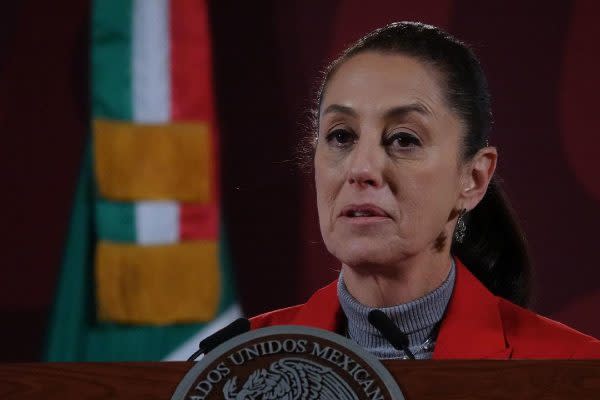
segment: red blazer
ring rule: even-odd
[[[493,295],[477,280],[459,260],[455,258],[456,264],[456,278],[454,290],[441,325],[432,359],[516,359],[571,358],[600,358],[600,341],[581,333],[562,324],[538,315]],[[345,316],[340,306],[337,295],[337,281],[315,292],[305,304],[278,310],[257,316],[251,319],[252,329],[276,325],[301,325],[319,328],[340,333],[345,325]]]

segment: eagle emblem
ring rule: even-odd
[[[276,399],[291,400],[359,400],[358,396],[344,380],[330,368],[318,364],[308,360],[297,358],[283,358],[271,364],[268,369],[261,368],[251,373],[247,380],[238,392],[237,385],[237,377],[233,377],[226,382],[223,388],[223,393],[226,400],[272,400]]]

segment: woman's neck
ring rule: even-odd
[[[447,254],[431,254],[408,258],[393,267],[379,268],[366,266],[354,267],[343,265],[342,270],[344,281],[349,293],[357,300],[366,306],[379,308],[392,306],[407,303],[424,296],[439,287],[448,276],[452,264],[451,255]]]

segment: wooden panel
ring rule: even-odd
[[[178,383],[191,367],[193,363],[50,363],[28,364],[0,364],[0,398],[5,400],[48,399],[157,399],[170,399]]]
[[[447,400],[456,399],[504,399],[508,400],[523,399],[549,400],[554,399],[600,399],[600,361],[583,360],[555,361],[513,361],[414,361],[410,362],[392,361],[384,361],[384,364],[396,378],[407,400],[443,399]]]
[[[385,361],[384,363],[398,380],[407,400],[446,399],[510,399],[533,398],[540,400],[575,398],[580,399],[596,399],[600,390],[600,361]],[[180,381],[193,364],[185,362],[153,363],[80,363],[0,364],[0,398],[5,399],[108,399],[169,399]]]

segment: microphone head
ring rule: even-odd
[[[249,331],[250,329],[250,323],[248,319],[242,317],[237,319],[222,329],[202,340],[199,345],[199,348],[202,349],[204,353],[206,353],[228,340],[234,337]]]
[[[401,351],[405,351],[409,346],[408,336],[398,328],[390,318],[382,311],[378,309],[375,309],[369,312],[368,317],[369,322],[375,327],[394,348]]]

